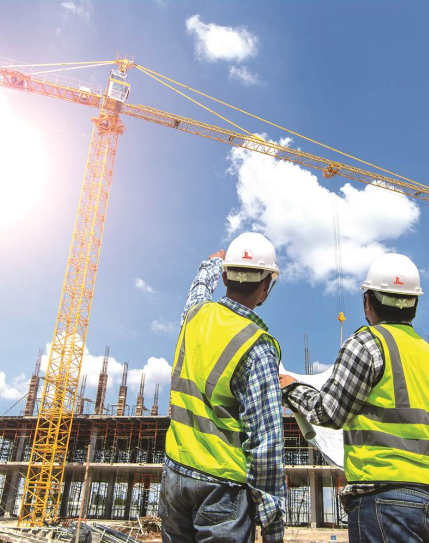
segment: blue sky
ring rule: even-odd
[[[284,365],[293,371],[303,372],[304,332],[309,336],[311,359],[321,365],[333,363],[340,343],[339,308],[346,311],[345,335],[350,334],[363,323],[359,286],[373,257],[391,250],[409,255],[421,269],[423,289],[429,292],[428,207],[380,189],[339,180],[324,180],[320,174],[293,166],[128,117],[119,145],[87,343],[88,353],[83,371],[88,374],[87,396],[95,398],[95,385],[105,345],[110,345],[108,402],[115,404],[123,362],[130,362],[128,403],[133,405],[142,369],[147,374],[146,405],[151,407],[155,382],[161,383],[160,412],[166,414],[169,377],[182,308],[200,261],[213,251],[227,247],[230,237],[252,228],[266,233],[277,246],[283,277],[260,313],[282,345]],[[28,63],[113,60],[118,50],[134,56],[136,62],[274,122],[424,184],[429,184],[427,35],[428,5],[422,1],[280,1],[66,0],[3,0],[0,24],[0,56]],[[25,393],[39,348],[51,342],[90,137],[95,110],[51,99],[0,89],[0,110],[3,127],[0,142],[0,308],[0,415]],[[224,123],[133,69],[129,103],[146,105],[220,125]],[[217,110],[250,131],[328,158],[333,153],[295,137],[290,141],[287,133],[217,106]],[[333,228],[334,206],[339,210],[344,305],[340,304],[334,281],[336,276]],[[102,67],[63,74],[105,88],[110,68]],[[421,299],[415,327],[423,336],[429,335],[427,295]],[[224,293],[220,285],[216,297]]]

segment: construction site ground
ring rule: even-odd
[[[321,528],[317,529],[298,527],[288,527],[285,532],[284,542],[297,543],[325,543],[335,541],[339,543],[348,543],[347,530],[336,529],[332,528]],[[144,543],[161,543],[160,525],[159,520],[152,517],[145,517],[140,524],[144,534],[138,529],[138,522],[132,521],[119,523],[117,522],[103,522],[104,525],[120,531],[125,535],[131,536],[130,540],[137,541]],[[53,534],[50,534],[48,529],[41,529],[39,533],[28,533],[23,532],[19,536],[13,529],[17,525],[16,521],[4,521],[0,523],[0,543],[36,542],[51,542]],[[93,531],[92,543],[100,543],[114,540],[105,538],[100,533]],[[256,543],[262,543],[262,539],[258,533]],[[153,526],[154,532],[149,531]],[[91,525],[94,523],[90,522],[87,524]]]
[[[342,529],[322,528],[315,529],[309,528],[302,528],[292,527],[286,529],[284,540],[285,542],[316,543],[322,543],[334,541],[338,543],[348,543],[348,537],[347,530]],[[263,541],[262,539],[258,539],[258,543]]]

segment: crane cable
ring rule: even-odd
[[[341,245],[341,235],[339,209],[340,196],[338,195],[333,178],[331,178],[332,213],[333,225],[334,248],[336,277],[335,278],[337,301],[337,310],[339,313],[337,318],[340,323],[340,348],[343,341],[343,324],[346,319],[344,315],[345,310],[344,295],[342,258]]]
[[[262,141],[266,141],[263,138],[253,133],[248,131],[239,125],[235,123],[211,109],[182,92],[155,76],[147,72],[145,68],[135,65],[135,67],[144,73],[167,87],[201,107],[206,110],[225,121],[229,123],[241,131],[245,132],[247,134]],[[185,85],[181,85],[185,87]]]
[[[303,135],[251,113],[195,89],[145,67],[134,64],[135,67],[150,77],[160,82],[166,86],[211,112],[242,130],[242,128],[196,101],[158,78],[161,78],[180,86],[223,105],[284,131],[315,144],[372,167],[389,174],[423,187],[428,188],[424,185],[416,182],[409,178],[402,176],[391,171],[344,152]],[[245,130],[247,134],[251,133]]]
[[[340,323],[340,346],[342,345],[343,339],[343,324],[346,319],[345,314],[344,286],[343,279],[342,253],[341,242],[340,213],[339,205],[340,197],[336,191],[336,185],[331,177],[331,190],[333,209],[333,224],[334,246],[335,259],[336,279],[337,309],[339,313],[337,318]]]

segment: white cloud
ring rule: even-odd
[[[136,288],[143,291],[144,292],[153,293],[155,292],[153,288],[141,278],[135,278],[134,280],[134,284]]]
[[[203,23],[200,19],[200,15],[192,15],[186,21],[186,27],[189,33],[195,35],[195,51],[196,55],[200,60],[215,61],[220,60],[241,62],[257,54],[258,38],[250,32],[244,27],[234,27],[222,26],[211,23]]]
[[[65,1],[61,3],[61,7],[65,9],[65,17],[67,18],[68,14],[74,15],[78,17],[86,23],[89,23],[90,19],[91,2],[88,0],[78,0],[76,1]]]
[[[320,184],[314,174],[298,165],[235,147],[229,155],[231,165],[228,171],[238,176],[237,191],[240,204],[238,208],[231,211],[227,219],[227,231],[231,235],[242,229],[261,231],[270,238],[279,251],[283,280],[290,281],[304,279],[313,284],[324,284],[327,292],[335,292],[336,266],[333,223],[334,199],[338,210],[341,239],[341,252],[344,288],[351,291],[357,289],[373,259],[388,251],[395,251],[392,242],[408,232],[412,231],[419,219],[419,207],[407,197],[370,185],[360,190],[347,183],[341,187],[337,195]]]
[[[429,268],[419,268],[419,272],[421,276],[421,277],[428,278],[429,278]]]
[[[312,366],[313,368],[313,373],[316,374],[322,373],[332,367],[332,364],[326,364],[316,361],[315,361]]]
[[[246,86],[252,86],[258,84],[258,75],[253,73],[249,71],[247,67],[243,66],[241,67],[231,66],[229,70],[229,78],[234,80],[238,80]]]
[[[6,375],[2,370],[0,373],[0,395],[2,399],[11,400],[18,400],[24,396],[28,391],[29,380],[23,372],[17,376],[12,378],[9,383],[6,379]]]
[[[178,321],[166,321],[161,317],[157,320],[152,321],[151,326],[151,330],[156,333],[160,333],[175,334],[179,332],[180,325]]]
[[[128,375],[128,383],[131,389],[132,390],[137,391],[139,388],[141,380],[141,375],[145,373],[145,396],[148,394],[153,393],[156,384],[160,384],[160,392],[166,387],[169,388],[170,384],[172,367],[164,358],[160,358],[150,357],[145,364],[142,369],[130,369]]]

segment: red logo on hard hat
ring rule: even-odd
[[[396,276],[394,279],[393,284],[398,285],[404,285],[404,278],[401,276]]]
[[[242,258],[248,260],[252,260],[253,258],[253,253],[251,251],[245,250],[242,254]]]

